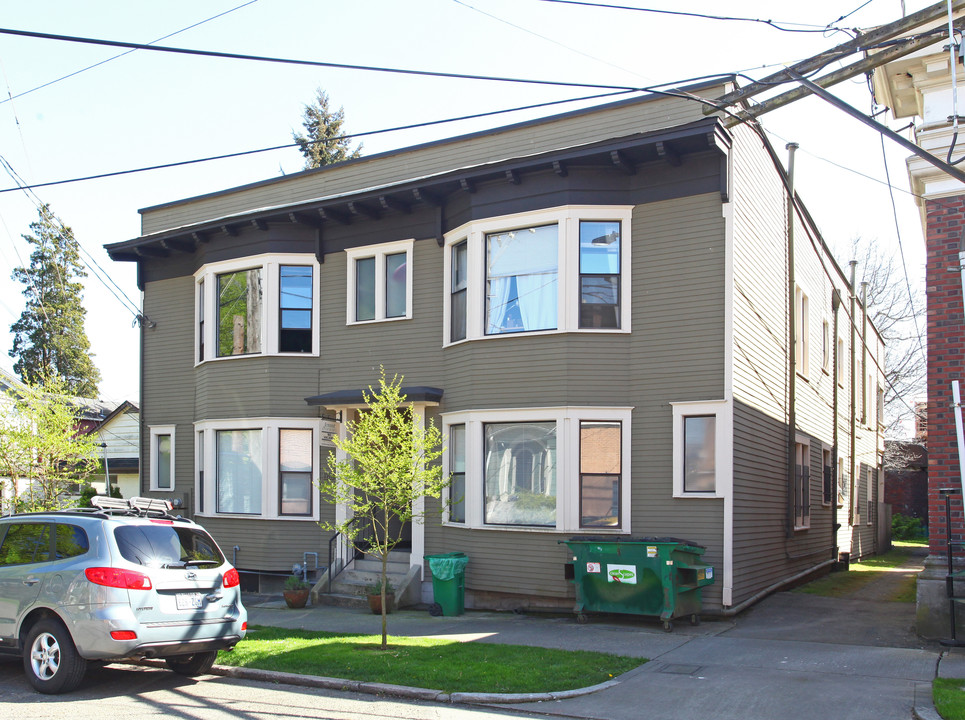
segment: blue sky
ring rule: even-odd
[[[167,0],[163,3],[100,0],[35,0],[3,3],[2,28],[146,43],[221,13],[228,13],[160,43],[199,49],[352,64],[637,87],[738,70],[756,78],[849,39],[844,33],[787,33],[761,23],[692,18],[526,0],[356,0],[350,3],[321,0]],[[138,51],[0,104],[0,154],[27,183],[39,183],[284,144],[300,126],[302,108],[320,85],[346,110],[348,131],[362,132],[592,94],[591,90],[281,65]],[[901,240],[913,283],[922,280],[924,256],[918,213],[908,190],[904,150],[887,141],[884,158],[879,135],[813,97],[763,117],[777,148],[792,140],[802,145],[796,160],[798,189],[832,247],[844,248],[855,234],[876,239],[883,253],[897,253],[899,237],[885,180],[885,157],[894,183]],[[139,208],[301,170],[302,155],[292,149],[234,159],[36,189],[34,193],[72,227],[81,244],[136,303],[139,299],[132,264],[110,262],[101,246],[139,236]],[[100,394],[111,399],[138,399],[138,334],[129,311],[92,277],[84,296],[95,360],[103,375]],[[14,96],[120,53],[118,49],[0,35],[0,99]],[[618,4],[719,15],[785,21],[823,28],[864,1],[818,0],[801,5],[735,0],[725,4],[700,0],[633,0]],[[19,192],[0,192],[0,278],[29,258],[21,236],[36,217],[35,198]],[[545,109],[363,138],[367,154],[501,125],[553,112]],[[0,365],[11,368],[9,328],[24,307],[19,284],[0,281]],[[874,0],[839,24],[845,27],[869,27],[901,17],[900,0]],[[834,92],[866,112],[871,105],[864,80],[838,85]],[[15,187],[9,176],[0,172],[0,189]],[[908,1],[908,13],[931,3]]]

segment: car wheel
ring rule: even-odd
[[[217,655],[217,651],[210,651],[191,654],[166,657],[165,662],[168,668],[173,671],[182,675],[189,676],[194,676],[208,672],[215,662]]]
[[[58,620],[46,619],[35,624],[26,636],[23,664],[28,680],[37,691],[47,694],[54,694],[68,692],[78,687],[86,671],[86,660],[79,655],[68,631]]]

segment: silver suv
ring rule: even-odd
[[[162,657],[171,670],[189,676],[209,671],[219,650],[230,649],[246,635],[248,617],[241,601],[239,576],[209,534],[193,521],[172,516],[167,501],[144,498],[119,499],[97,496],[92,501],[94,508],[52,512],[19,514],[0,518],[0,652],[22,655],[28,681],[41,693],[60,693],[75,689],[82,681],[88,661],[114,661],[127,658]]]

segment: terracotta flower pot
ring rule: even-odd
[[[304,608],[307,602],[310,593],[310,589],[304,589],[302,590],[287,590],[283,591],[284,598],[289,608],[297,609],[298,608]]]
[[[369,594],[367,597],[370,609],[373,614],[382,614],[382,601],[381,594]],[[394,602],[394,593],[386,593],[386,613],[390,613],[392,610]]]

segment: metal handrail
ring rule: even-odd
[[[336,532],[330,539],[328,545],[328,573],[327,592],[331,594],[332,582],[333,578],[341,573],[348,565],[347,561],[341,564],[336,567],[333,550],[336,542],[340,540],[344,543],[344,547],[345,551],[342,556],[348,557],[350,548],[354,551],[350,559],[356,559],[361,557],[365,554],[359,549],[358,544],[348,539],[340,532]],[[348,523],[350,526],[354,524],[358,516],[354,516]]]

